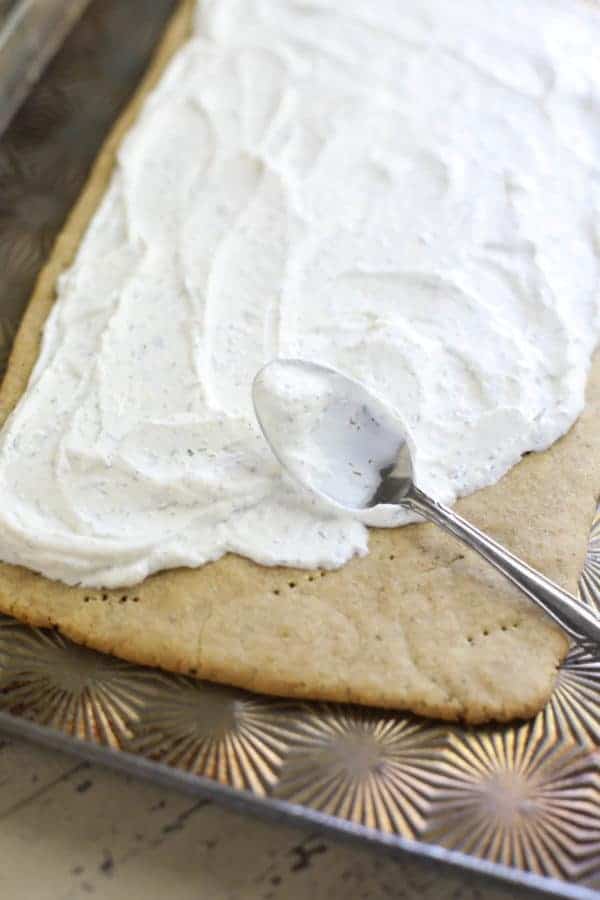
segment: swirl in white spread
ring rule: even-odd
[[[335,567],[368,548],[364,526],[319,507],[284,480],[255,423],[250,384],[261,364],[278,355],[326,362],[362,381],[400,411],[417,446],[416,477],[423,488],[445,502],[495,482],[529,450],[543,450],[568,430],[583,407],[586,376],[600,330],[600,14],[577,0],[377,0],[202,0],[194,38],[177,54],[122,147],[111,184],[69,271],[63,275],[28,390],[2,431],[0,443],[0,557],[70,583],[112,586],[133,583],[164,567],[197,566],[233,551],[262,563]]]

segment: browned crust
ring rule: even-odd
[[[135,661],[268,693],[305,698],[361,702],[383,707],[407,708],[424,715],[477,722],[528,716],[540,710],[552,691],[557,666],[567,653],[567,640],[551,623],[484,564],[432,527],[424,524],[395,531],[372,531],[370,555],[329,574],[279,568],[265,568],[233,555],[197,570],[172,570],[152,576],[135,589],[95,591],[67,587],[22,568],[0,563],[0,610],[35,626],[55,626],[74,641]],[[561,583],[574,590],[584,556],[600,469],[600,429],[597,425],[600,390],[600,359],[596,357],[590,379],[586,411],[572,431],[545,454],[529,456],[497,485],[459,502],[459,510]],[[118,146],[166,64],[190,31],[195,0],[182,0],[143,81],[104,144],[84,190],[41,273],[18,334],[0,394],[0,422],[4,421],[23,393],[38,353],[42,329],[55,295],[56,277],[69,265],[110,178]]]

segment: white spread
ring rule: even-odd
[[[317,505],[285,480],[256,425],[251,403],[251,379],[264,361],[279,355],[326,362],[365,382],[400,412],[416,443],[416,478],[422,487],[446,502],[498,480],[528,450],[543,450],[567,430],[582,409],[587,371],[600,331],[600,12],[577,0],[214,0],[202,0],[193,40],[177,54],[121,149],[117,171],[70,270],[63,276],[29,388],[0,435],[0,557],[70,583],[110,586],[133,583],[162,568],[199,565],[233,551],[265,564],[335,567],[368,548],[366,527]]]
[[[416,518],[406,509],[394,504],[373,501],[382,485],[382,471],[396,479],[396,496],[400,494],[400,478],[405,493],[412,480],[412,445],[406,427],[393,410],[359,383],[333,369],[303,360],[274,359],[258,373],[253,386],[253,400],[257,418],[273,451],[285,470],[301,485],[325,500],[370,525],[397,526]]]

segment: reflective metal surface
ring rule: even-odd
[[[33,83],[38,78],[44,67],[90,0],[0,0],[0,132],[4,128]]]
[[[54,632],[30,629],[3,617],[0,626],[0,728],[193,793],[207,793],[252,811],[303,821],[412,855],[428,878],[443,878],[445,872],[431,867],[443,863],[456,867],[448,883],[448,897],[473,899],[484,875],[508,880],[507,897],[525,896],[525,886],[558,896],[591,897],[600,884],[600,662],[580,650],[573,651],[561,671],[552,701],[532,722],[511,727],[464,729],[358,707],[276,701],[142,668],[74,646]],[[4,359],[36,274],[82,184],[103,135],[137,81],[172,3],[167,0],[99,0],[93,3],[0,142],[0,345]],[[596,524],[581,585],[581,602],[597,609],[600,596],[600,525]]]

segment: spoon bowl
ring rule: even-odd
[[[600,619],[573,596],[450,509],[424,493],[414,482],[411,439],[398,414],[363,385],[335,370],[315,363],[296,359],[276,359],[264,366],[255,377],[252,394],[257,419],[267,441],[282,466],[298,483],[335,507],[367,524],[390,527],[406,523],[408,511],[440,527],[477,553],[550,616],[576,641],[600,645]]]
[[[253,386],[253,403],[258,422],[273,452],[283,467],[297,481],[327,501],[346,511],[367,524],[392,527],[400,518],[398,506],[413,488],[413,471],[411,441],[407,431],[397,413],[360,383],[333,369],[297,359],[275,359],[256,374]]]

